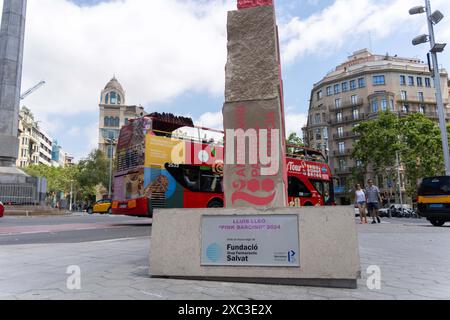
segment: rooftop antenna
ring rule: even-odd
[[[373,53],[372,42],[372,38],[371,31],[369,31],[369,49],[371,53]]]

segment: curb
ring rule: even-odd
[[[20,210],[16,211],[11,211],[7,210],[4,214],[4,217],[20,217],[41,216],[67,216],[71,214],[72,213],[64,212],[55,212],[35,211],[24,211]]]

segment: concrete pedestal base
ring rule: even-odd
[[[26,178],[29,177],[28,175],[19,169],[15,167],[1,167],[0,165],[0,184],[25,184],[26,182]]]
[[[242,209],[183,209],[155,210],[153,221],[150,255],[150,276],[155,277],[219,281],[329,287],[356,288],[357,280],[360,276],[360,263],[357,233],[353,211],[347,207],[321,207],[317,208],[288,208],[263,210],[250,208]],[[201,266],[202,246],[202,216],[247,216],[273,215],[298,215],[299,230],[300,267],[251,267]]]

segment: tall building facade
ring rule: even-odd
[[[349,190],[352,182],[352,170],[361,164],[351,158],[353,150],[353,145],[358,138],[352,130],[358,123],[375,118],[379,112],[389,110],[396,113],[400,116],[405,116],[411,113],[419,112],[434,120],[438,119],[434,82],[428,65],[417,59],[385,55],[375,55],[366,49],[355,52],[347,61],[337,67],[312,88],[307,125],[303,130],[305,143],[311,147],[321,150],[327,155],[331,169],[335,177],[336,193],[336,199],[343,204],[349,202]],[[450,118],[448,106],[449,102],[449,82],[446,70],[440,70],[442,90],[444,96],[445,110],[447,122]],[[381,177],[374,177],[369,168],[368,176],[374,179],[383,190],[392,189],[392,182]]]
[[[65,167],[66,158],[67,154],[64,152],[62,148],[59,144],[57,140],[53,140],[52,145],[52,166],[57,167]]]
[[[146,114],[142,106],[132,106],[126,105],[125,92],[122,86],[114,76],[107,84],[101,93],[99,108],[99,150],[103,151],[109,158],[114,156],[117,144],[120,128],[128,123],[129,120],[144,116]]]
[[[22,108],[19,114],[19,154],[15,165],[20,168],[24,168],[33,165],[41,164],[51,166],[52,164],[52,138],[40,128],[29,109],[25,108]]]

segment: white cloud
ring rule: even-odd
[[[216,129],[221,130],[223,129],[223,115],[221,111],[214,113],[209,112],[202,114],[196,122],[196,124],[203,127]]]
[[[99,131],[98,126],[99,128],[99,123],[97,122],[98,123],[93,123],[86,127],[84,131],[84,135],[86,139],[87,143],[87,147],[89,151],[90,151],[97,148],[98,147]]]
[[[233,8],[234,0],[200,1],[168,0],[134,0],[112,1],[89,7],[80,7],[66,0],[29,0],[28,5],[24,61],[23,90],[44,79],[46,85],[28,97],[26,102],[39,117],[51,114],[66,115],[88,112],[97,112],[100,91],[115,73],[127,91],[127,103],[144,105],[166,101],[188,91],[207,92],[220,95],[224,85],[224,67],[226,60],[226,11]]]
[[[26,102],[38,116],[75,114],[87,112],[96,113],[100,91],[113,74],[117,75],[127,91],[127,103],[145,105],[167,101],[188,91],[205,92],[221,95],[224,87],[224,68],[226,60],[226,11],[235,8],[235,0],[192,1],[178,0],[132,0],[112,1],[89,7],[80,7],[67,0],[28,0],[28,7],[24,64],[23,89],[27,89],[41,80],[47,81],[46,85],[28,97]],[[408,28],[415,17],[408,16],[407,9],[412,5],[410,0],[381,1],[369,0],[336,0],[332,5],[304,20],[294,17],[289,23],[280,26],[284,61],[291,62],[305,53],[333,52],[345,44],[345,35],[357,36],[373,30],[374,36],[383,37],[396,31],[399,27]],[[434,5],[443,9],[449,7],[448,0],[435,0]],[[441,26],[441,36],[450,37],[450,27]],[[316,0],[306,0],[308,4],[320,3]]]
[[[77,126],[75,126],[73,127],[69,129],[68,129],[67,133],[68,135],[76,137],[80,135],[81,131],[81,128]]]
[[[75,161],[79,161],[79,160],[84,158],[93,150],[98,148],[98,134],[99,136],[98,122],[94,123],[90,123],[83,127],[74,127],[68,130],[68,135],[78,135],[79,139],[84,142],[80,148],[77,148],[77,151],[71,155],[75,157]]]
[[[284,62],[291,63],[306,54],[331,55],[349,43],[348,40],[370,35],[381,39],[397,35],[402,31],[421,30],[422,26],[426,25],[425,17],[413,16],[408,15],[408,9],[416,3],[410,0],[336,0],[332,5],[315,14],[303,20],[297,17],[292,18],[286,25],[280,25],[283,56]],[[435,0],[433,6],[450,15],[450,2],[446,0]],[[442,27],[444,39],[450,40],[450,20],[447,19],[440,28]]]
[[[97,120],[99,94],[106,83],[115,73],[127,91],[127,103],[148,105],[167,101],[188,92],[204,92],[219,96],[223,94],[224,80],[224,68],[226,61],[226,12],[235,8],[236,0],[125,0],[105,2],[97,6],[80,7],[67,0],[28,0],[28,7],[22,91],[45,79],[46,85],[28,97],[23,103],[29,106],[51,134],[61,133],[69,115],[84,114],[87,120],[83,124],[79,123],[81,136],[91,142],[86,148],[96,147],[98,131],[92,122]],[[307,53],[333,55],[341,48],[346,47],[349,38],[360,38],[371,32],[374,37],[383,38],[394,36],[402,30],[425,30],[425,16],[410,17],[406,11],[418,1],[404,0],[335,0],[332,5],[304,19],[295,17],[280,25],[283,62],[292,63]],[[450,43],[450,0],[433,0],[433,9],[439,9],[447,16],[436,28],[438,41]],[[301,128],[307,116],[288,110],[286,122],[288,132],[296,132],[301,135]],[[210,112],[198,118],[198,122],[207,127],[221,128],[221,113]],[[323,1],[315,0],[302,0],[301,5],[322,5]],[[286,13],[279,21],[288,20],[295,11],[278,10]],[[298,1],[285,1],[285,6],[298,8]]]
[[[288,136],[292,133],[296,133],[299,137],[303,137],[302,129],[307,123],[307,114],[301,113],[296,113],[293,111],[289,111],[288,109],[286,116],[286,135]]]
[[[301,113],[296,113],[295,108],[289,106],[286,110],[285,122],[286,126],[286,134],[296,133],[300,137],[302,137],[302,128],[306,125],[307,121],[307,114]],[[221,111],[216,113],[206,113],[201,115],[197,121],[195,121],[196,124],[203,127],[216,129],[223,130],[223,116]]]

